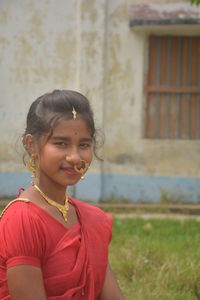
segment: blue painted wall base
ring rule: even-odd
[[[86,174],[85,180],[81,181],[73,188],[69,189],[70,193],[80,199],[87,200],[97,201],[100,199],[109,200],[113,197],[119,200],[129,200],[133,202],[143,201],[148,202],[159,202],[160,200],[190,202],[200,202],[200,177],[162,176],[132,176],[116,174],[106,174],[102,176],[101,174]],[[30,173],[16,173],[0,173],[0,198],[14,198],[18,193],[19,187],[27,187],[31,181],[31,177]]]

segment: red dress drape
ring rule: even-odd
[[[97,299],[103,285],[108,259],[108,248],[112,233],[112,218],[99,209],[76,199],[69,198],[70,203],[75,206],[78,216],[78,221],[72,228],[67,229],[47,212],[32,202],[18,199],[11,204],[5,211],[0,220],[0,299],[5,300],[10,299],[6,277],[6,272],[7,268],[21,264],[27,264],[42,268],[47,300],[82,299],[92,300]]]

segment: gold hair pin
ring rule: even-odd
[[[74,107],[73,106],[72,111],[73,118],[75,121],[77,114],[77,113]]]

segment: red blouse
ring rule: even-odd
[[[21,264],[31,265],[42,268],[42,270],[47,299],[51,300],[82,299],[92,300],[97,299],[103,286],[108,259],[108,246],[111,239],[112,231],[112,218],[99,209],[76,199],[69,198],[70,203],[75,206],[78,216],[78,221],[72,228],[67,229],[58,221],[47,212],[32,202],[18,199],[7,208],[0,219],[0,300],[6,300],[10,299],[7,283],[6,274],[7,268]]]

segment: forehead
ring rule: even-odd
[[[82,135],[91,136],[91,132],[87,125],[86,121],[81,118],[77,118],[76,120],[72,119],[63,119],[59,121],[58,125],[54,128],[52,136],[61,135],[59,134],[66,135],[70,135],[75,133],[78,134]]]

